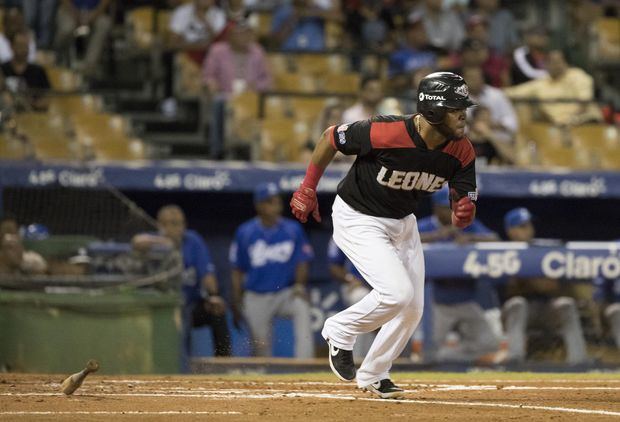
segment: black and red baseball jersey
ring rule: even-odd
[[[339,183],[337,193],[345,202],[358,211],[372,216],[392,218],[402,218],[414,212],[421,197],[439,190],[446,181],[457,193],[459,198],[466,195],[472,196],[476,195],[475,165],[475,153],[471,142],[466,138],[447,141],[435,149],[429,149],[415,128],[413,116],[378,116],[368,120],[334,126],[331,135],[331,141],[336,149],[347,155],[358,155],[347,176]]]

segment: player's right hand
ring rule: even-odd
[[[299,189],[294,193],[290,202],[291,210],[293,214],[299,221],[303,223],[307,222],[308,217],[311,213],[316,222],[321,222],[316,191],[308,187],[301,185]]]

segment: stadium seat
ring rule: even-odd
[[[49,104],[49,113],[53,115],[59,115],[64,117],[68,117],[88,113],[99,113],[102,109],[102,99],[98,96],[88,94],[86,95],[67,95],[52,97],[50,97]]]
[[[267,62],[268,60],[270,70],[273,75],[279,75],[288,73],[291,71],[290,64],[288,59],[289,55],[280,53],[267,53]]]
[[[60,92],[70,92],[78,90],[81,88],[82,80],[80,75],[67,68],[55,66],[47,66],[45,67],[52,89],[52,90]]]
[[[153,43],[155,35],[155,30],[154,26],[155,20],[155,10],[153,7],[146,6],[133,9],[127,13],[125,22],[127,27],[128,35],[127,37],[130,42],[137,47],[143,49],[147,49],[151,47]]]
[[[43,160],[54,159],[59,159],[68,160],[77,158],[77,151],[70,136],[66,133],[63,119],[59,116],[51,116],[45,113],[20,113],[15,116],[18,133],[24,133],[34,147],[36,157]]]
[[[589,124],[572,127],[570,130],[572,140],[575,145],[581,148],[597,150],[603,152],[620,149],[620,132],[617,127],[612,125],[598,124]]]
[[[552,147],[543,145],[538,147],[538,159],[541,165],[546,168],[555,167],[562,167],[576,169],[590,169],[592,166],[591,155],[590,151],[588,151],[571,147]]]
[[[244,91],[244,92],[237,94],[232,97],[230,101],[230,105],[234,112],[236,117],[243,118],[258,118],[259,110],[259,94],[255,92],[251,91]]]
[[[597,54],[599,59],[614,61],[620,59],[620,18],[614,17],[605,17],[598,20],[594,26],[598,37],[596,45],[598,49]]]
[[[570,138],[570,134],[551,124],[543,123],[531,123],[521,127],[520,132],[526,141],[534,141],[538,147],[557,148],[564,146],[571,146]]]
[[[610,150],[600,155],[600,167],[606,170],[620,171],[620,150]]]
[[[342,74],[332,74],[324,75],[319,81],[320,90],[327,93],[342,94],[355,94],[359,91],[360,75],[356,73],[344,73]]]
[[[317,120],[325,106],[325,97],[317,97],[313,98],[303,97],[293,97],[291,100],[292,109],[295,117],[311,124]]]
[[[302,147],[309,138],[310,134],[309,127],[305,122],[294,119],[266,119],[262,121],[261,132],[259,159],[264,161],[279,162],[293,162],[299,159]]]
[[[25,149],[23,142],[4,135],[0,133],[0,160],[20,160],[26,158]]]
[[[346,72],[346,57],[340,54],[320,54],[299,54],[295,56],[296,71],[299,73],[309,74],[317,76],[328,74]]]
[[[267,95],[264,99],[264,118],[271,119],[276,119],[289,117],[293,117],[293,112],[290,97],[273,95]]]
[[[81,153],[84,158],[89,159],[94,158],[106,160],[124,160],[143,159],[146,155],[145,147],[140,140],[128,136],[128,127],[127,123],[121,116],[102,113],[98,114],[90,114],[81,116],[73,121],[76,137],[81,149]]]
[[[313,76],[296,73],[284,73],[274,75],[274,83],[275,90],[287,92],[295,92],[312,93],[316,91],[316,85]]]

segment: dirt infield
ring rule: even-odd
[[[395,382],[406,389],[405,398],[398,400],[382,400],[356,389],[354,384],[338,382],[332,374],[210,376],[107,376],[95,374],[88,377],[81,388],[72,396],[64,396],[60,391],[60,383],[65,376],[21,374],[0,374],[0,420],[23,421],[102,421],[106,420],[205,421],[347,421],[386,418],[390,420],[419,420],[490,421],[503,420],[620,420],[620,374],[584,374],[580,375],[493,373],[454,374],[436,373],[394,374]]]

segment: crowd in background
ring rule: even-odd
[[[220,0],[115,1],[111,0],[5,0],[0,46],[2,103],[8,115],[12,109],[45,110],[47,104],[41,93],[50,88],[49,80],[38,62],[70,66],[87,80],[104,76],[110,55],[104,53],[127,34],[120,29],[135,8],[152,6],[170,17],[158,30],[162,35],[152,47],[163,63],[163,89],[160,108],[167,118],[178,114],[179,86],[188,85],[192,95],[208,98],[210,158],[257,158],[255,154],[239,154],[234,145],[253,142],[244,123],[230,118],[226,108],[231,98],[245,92],[271,92],[279,90],[274,80],[278,71],[266,52],[344,52],[348,58],[347,70],[361,74],[359,102],[352,109],[344,110],[350,103],[337,96],[325,107],[323,120],[347,122],[379,114],[415,113],[416,83],[429,72],[448,69],[464,75],[479,106],[470,115],[470,136],[482,162],[509,164],[514,163],[515,135],[519,129],[513,101],[544,100],[535,110],[535,118],[562,127],[605,121],[613,124],[620,94],[610,78],[596,66],[600,62],[618,63],[618,45],[605,45],[596,32],[596,21],[604,16],[619,17],[617,2],[599,0],[551,2],[546,13],[537,2],[501,2],[497,0],[414,0],[292,0],[288,1]],[[184,62],[202,70],[183,83],[178,63]],[[259,17],[268,16],[268,28],[259,28]],[[309,133],[307,149],[316,140]],[[27,99],[19,101],[20,93],[27,93]],[[303,72],[303,62],[296,71]]]

